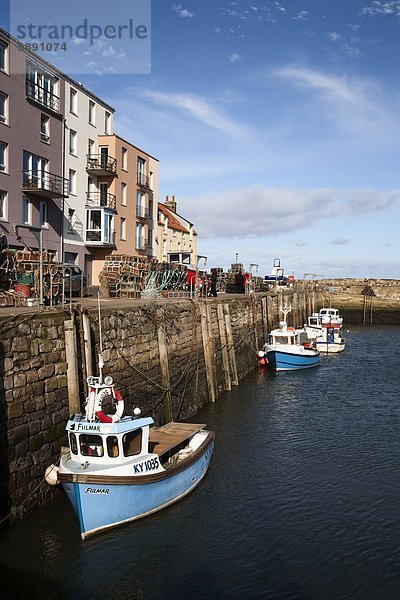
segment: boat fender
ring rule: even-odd
[[[309,342],[304,342],[303,345],[304,348],[308,348],[312,347],[312,344],[308,343]]]
[[[112,415],[107,415],[101,410],[96,411],[96,416],[100,422],[105,423],[111,423],[116,422],[121,420],[124,410],[124,402],[122,396],[118,390],[113,390],[112,394],[113,400],[116,405],[116,412]],[[104,389],[101,393],[104,397]]]
[[[58,472],[59,468],[58,465],[52,464],[46,469],[45,474],[45,479],[48,484],[54,486],[58,484]]]

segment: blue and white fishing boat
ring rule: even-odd
[[[346,339],[342,337],[342,329],[343,319],[340,317],[338,309],[324,308],[317,313],[313,313],[308,319],[305,329],[308,340],[312,341],[315,346],[320,352],[329,353],[337,353],[341,352],[345,349]]]
[[[318,365],[320,360],[320,353],[308,339],[304,328],[300,328],[288,327],[286,319],[291,307],[285,307],[280,309],[284,316],[284,320],[280,322],[278,329],[272,330],[268,337],[268,341],[258,353],[260,366],[266,362],[267,365],[276,371],[289,371],[310,368]]]
[[[107,529],[147,516],[181,499],[195,488],[206,474],[214,448],[214,433],[204,429],[204,424],[170,422],[158,428],[152,427],[154,420],[150,417],[140,417],[141,409],[134,409],[134,416],[124,416],[124,403],[122,397],[115,387],[112,377],[102,375],[102,360],[100,351],[99,358],[99,377],[88,377],[88,395],[85,406],[85,414],[72,415],[67,423],[68,445],[57,464],[46,469],[46,482],[55,485],[61,483],[78,518],[82,539]],[[106,414],[104,408],[110,401],[115,405],[115,412],[111,415]]]

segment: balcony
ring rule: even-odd
[[[140,172],[138,172],[137,175],[137,185],[143,188],[149,189],[149,177],[144,174]]]
[[[115,240],[116,236],[116,232],[113,230],[106,231],[101,229],[87,229],[85,235],[85,245],[89,247],[115,247],[116,245]]]
[[[136,205],[136,217],[139,219],[148,219],[149,217],[149,209],[142,205]]]
[[[60,113],[60,98],[46,89],[34,82],[26,78],[26,97],[31,100],[49,109],[58,114]]]
[[[147,251],[148,245],[146,241],[142,240],[136,240],[136,250],[139,251]]]
[[[117,170],[117,160],[110,156],[101,154],[93,155],[87,154],[87,161],[86,170],[89,175],[98,176],[109,176],[118,177]]]
[[[55,174],[47,172],[40,172],[29,170],[31,171],[23,171],[22,192],[31,194],[45,198],[59,198],[68,197],[68,181],[67,179]]]
[[[116,211],[116,196],[113,194],[97,191],[95,192],[87,192],[86,197],[86,208],[107,208]]]

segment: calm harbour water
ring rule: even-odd
[[[36,512],[4,534],[0,541],[1,598],[80,599],[243,599],[400,599],[400,374],[399,327],[350,327],[347,350],[340,355],[322,356],[320,367],[303,372],[274,374],[266,370],[249,375],[234,392],[224,394],[214,406],[207,406],[193,419],[216,431],[216,448],[207,476],[197,489],[182,501],[148,518],[82,542],[72,510],[62,492],[51,505]]]

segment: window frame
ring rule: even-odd
[[[78,91],[72,87],[70,87],[69,92],[69,112],[74,115],[78,117]]]
[[[3,163],[0,163],[0,173],[8,173],[8,143],[1,141],[0,140],[0,144],[3,148]]]
[[[126,218],[124,217],[120,217],[120,240],[122,241],[126,241]]]
[[[125,182],[121,182],[120,193],[121,191],[120,201],[120,205],[126,207],[127,205],[127,185]]]
[[[8,73],[8,52],[9,46],[5,41],[1,40],[0,41],[0,72]]]
[[[42,113],[41,117],[40,140],[44,143],[49,143],[50,141],[50,118]],[[42,126],[44,122],[45,126],[45,130],[44,132]]]
[[[0,96],[4,97],[4,102],[3,106],[4,106],[3,114],[4,115],[0,114],[0,123],[7,125],[9,124],[9,109],[8,111],[9,95],[4,92],[0,91]]]
[[[125,171],[127,171],[127,163],[128,153],[128,149],[124,147],[122,147],[121,152],[121,169]]]
[[[23,224],[30,225],[32,224],[32,202],[27,196],[23,195],[22,200],[22,209],[21,220]],[[24,213],[26,213],[26,218],[24,218]]]
[[[70,168],[69,170],[68,177],[68,191],[70,195],[72,195],[76,196],[76,170]]]
[[[77,133],[74,129],[70,129],[69,134],[69,154],[73,156],[77,156]]]
[[[96,103],[92,100],[89,99],[88,118],[88,122],[90,125],[95,126],[96,122]]]
[[[4,190],[0,190],[0,221],[3,222],[7,222],[8,220],[8,192]]]
[[[48,203],[44,200],[40,200],[39,205],[39,221],[40,227],[46,229],[49,227],[48,218]]]

